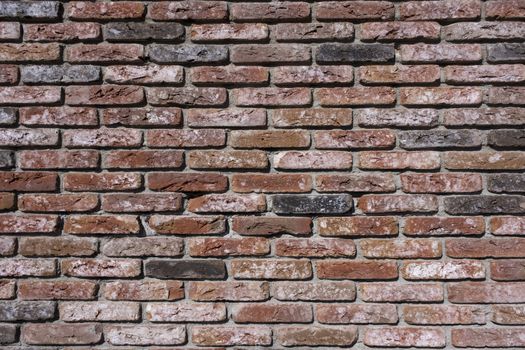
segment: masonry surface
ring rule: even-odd
[[[314,348],[525,348],[525,0],[357,1],[264,2],[182,1],[0,1],[0,348],[8,350],[42,350]]]

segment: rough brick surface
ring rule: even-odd
[[[8,350],[221,349],[423,349],[525,348],[525,0],[328,0],[324,1],[172,0],[0,0],[0,348]]]

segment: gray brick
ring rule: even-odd
[[[17,18],[21,20],[34,19],[54,19],[59,17],[59,1],[3,1],[0,4],[0,18]]]
[[[521,148],[525,147],[525,130],[517,130],[493,130],[489,132],[488,137],[488,144],[493,147],[498,148]]]
[[[104,38],[109,41],[120,42],[154,40],[159,41],[163,40],[178,41],[184,41],[184,37],[185,33],[184,26],[178,23],[147,23],[128,22],[124,23],[109,23],[104,26]]]
[[[219,260],[192,260],[188,261],[164,260],[150,260],[145,263],[145,276],[166,279],[223,279],[226,275],[226,268],[224,262]]]
[[[0,321],[29,321],[46,320],[54,318],[55,312],[55,303],[50,301],[6,301],[4,302],[0,302]]]
[[[370,63],[389,62],[394,60],[395,54],[394,45],[388,44],[345,44],[329,43],[327,44],[323,44],[318,47],[316,53],[316,61],[319,63],[350,63],[363,62]]]
[[[8,324],[0,324],[0,344],[7,344],[16,342],[16,325]]]
[[[16,123],[16,109],[12,108],[0,108],[0,125],[11,125],[15,123]]]
[[[25,66],[21,68],[21,75],[23,83],[77,83],[94,82],[100,80],[100,68],[95,66],[87,65],[31,65],[29,66]]]
[[[493,62],[518,62],[520,63],[525,60],[525,43],[500,43],[496,44],[491,44],[487,45],[487,61],[492,63]]]
[[[14,161],[13,152],[9,151],[0,150],[0,169],[12,168],[14,165]]]
[[[340,195],[276,195],[272,197],[273,209],[274,212],[280,214],[340,214],[349,212],[353,206],[352,198],[350,195],[342,194]]]
[[[482,141],[480,133],[476,131],[466,130],[424,130],[419,131],[405,131],[398,133],[398,136],[400,147],[407,149],[422,149],[445,148],[469,148],[481,146]]]
[[[525,174],[495,174],[488,176],[487,183],[488,191],[496,193],[525,193]]]
[[[169,45],[153,44],[148,47],[150,61],[158,63],[171,63],[190,64],[213,63],[225,63],[228,59],[228,48],[225,46],[190,45]]]
[[[504,215],[513,214],[521,214],[525,213],[525,197],[516,195],[512,196],[484,195],[478,196],[460,196],[444,198],[444,206],[447,213],[454,215],[469,215],[492,214],[500,214]]]

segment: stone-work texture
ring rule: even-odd
[[[335,1],[169,0],[0,0],[0,349],[5,350],[89,350],[278,349],[525,348],[525,0],[339,0]]]

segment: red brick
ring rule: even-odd
[[[103,167],[111,169],[139,169],[180,168],[183,164],[184,151],[173,151],[169,150],[165,151],[155,150],[120,150],[107,152],[103,160]]]
[[[417,325],[440,325],[473,324],[486,324],[486,319],[485,312],[482,308],[475,306],[438,305],[408,305],[403,307],[403,318],[408,324]]]
[[[25,147],[30,146],[34,147],[51,146],[56,146],[59,142],[59,132],[55,129],[0,129],[0,146],[7,147]]]
[[[20,299],[29,300],[92,300],[96,298],[97,284],[89,281],[73,281],[51,280],[47,281],[35,280],[23,280],[18,282],[18,295]]]
[[[135,66],[118,65],[107,67],[104,72],[104,80],[111,83],[122,84],[163,84],[168,83],[172,84],[183,83],[184,74],[182,67],[176,66],[161,66],[157,65]]]
[[[310,136],[307,132],[299,130],[287,131],[289,130],[272,130],[268,131],[230,131],[230,145],[235,148],[266,148],[270,149],[275,148],[307,148],[310,144]]]
[[[406,20],[438,20],[469,19],[476,19],[480,17],[481,13],[481,5],[479,0],[462,0],[458,1],[446,0],[444,1],[422,1],[406,3],[401,4],[399,9],[401,19]]]
[[[405,152],[395,151],[391,152],[373,151],[359,152],[359,168],[366,170],[370,169],[385,170],[428,170],[440,168],[440,153],[429,151],[417,151]]]
[[[41,233],[55,233],[58,228],[58,217],[53,215],[26,215],[6,214],[2,214],[0,217],[0,233],[5,234],[17,234],[24,233],[22,234]]]
[[[19,195],[18,200],[18,207],[21,211],[36,212],[82,212],[95,210],[98,206],[99,203],[97,194],[28,194],[26,195]]]
[[[96,23],[80,23],[69,22],[65,23],[35,24],[24,24],[24,41],[50,41],[69,42],[99,39],[101,32],[100,24]]]
[[[262,41],[268,38],[269,34],[269,30],[267,24],[257,23],[252,24],[246,23],[223,23],[219,24],[196,24],[191,26],[190,37],[193,42],[215,42],[219,43],[226,42]]]
[[[36,323],[27,323],[22,328],[22,339],[26,344],[35,345],[86,345],[99,343],[102,339],[102,328],[100,325],[87,323],[83,324],[45,323],[40,324]]]
[[[311,229],[312,221],[310,218],[294,217],[289,217],[285,218],[264,216],[234,216],[232,219],[232,230],[242,235],[257,235],[265,236],[283,234],[287,234],[301,236],[311,234]]]
[[[51,192],[57,189],[58,178],[57,173],[49,172],[33,172],[29,171],[23,172],[16,172],[0,171],[0,188],[4,191],[33,192]]]
[[[236,279],[259,279],[282,280],[302,280],[311,278],[312,274],[312,270],[310,261],[303,259],[271,259],[263,260],[238,259],[231,261],[231,274]]]
[[[274,68],[272,72],[272,81],[277,85],[307,85],[328,84],[332,83],[339,84],[351,84],[353,81],[353,67],[349,66],[316,66],[312,67],[308,66],[286,66]]]
[[[203,303],[180,302],[176,303],[150,303],[145,306],[145,315],[146,319],[152,322],[213,322],[224,321],[226,318],[226,309],[225,304],[219,303]]]
[[[64,227],[64,233],[81,235],[112,234],[134,234],[139,233],[140,227],[137,217],[128,215],[111,216],[109,215],[73,215],[65,218]]]
[[[414,88],[400,88],[400,103],[409,106],[424,106],[428,105],[435,106],[462,105],[478,105],[482,103],[483,95],[481,89],[470,87],[463,88],[455,87],[439,87],[429,88],[418,87]]]
[[[482,178],[480,174],[468,173],[435,173],[433,174],[402,174],[400,177],[403,191],[409,193],[463,193],[480,192],[482,189]]]
[[[525,79],[525,66],[517,64],[503,64],[501,65],[469,66],[449,66],[445,67],[445,81],[451,84],[466,85],[473,84],[516,83],[523,82]]]
[[[246,195],[224,194],[211,194],[190,199],[187,208],[190,212],[201,213],[226,212],[230,213],[249,212],[261,212],[266,210],[266,201],[264,196],[255,194]]]
[[[351,152],[339,151],[288,151],[276,153],[273,160],[274,168],[278,169],[295,170],[317,170],[340,169],[352,169],[352,156]]]
[[[15,238],[11,237],[4,237],[0,238],[0,256],[4,257],[7,256],[11,256],[15,254],[17,248],[16,245],[17,242]]]
[[[250,22],[248,21],[260,22],[289,21],[304,20],[310,18],[310,7],[308,3],[304,2],[273,2],[271,3],[235,3],[231,4],[231,17],[235,22],[243,21]]]
[[[190,284],[188,291],[190,299],[197,301],[263,301],[269,298],[269,282],[247,282],[225,281],[212,282],[206,281],[195,281]]]
[[[523,303],[525,300],[525,296],[523,293],[524,283],[504,283],[464,282],[462,283],[447,284],[449,302],[456,303],[478,304],[481,303]]]
[[[136,173],[68,173],[63,176],[64,189],[68,191],[73,191],[77,192],[82,191],[90,191],[94,192],[99,191],[129,191],[138,189],[142,187],[142,178],[140,174]]]
[[[492,19],[519,19],[525,17],[525,5],[523,0],[510,0],[506,1],[496,0],[491,1],[487,1],[485,4],[485,17]]]
[[[19,109],[19,120],[21,124],[29,126],[94,126],[98,125],[97,111],[93,108],[77,107],[71,107],[66,106],[62,107],[25,107]]]
[[[204,257],[213,256],[217,257],[232,256],[250,256],[265,255],[270,252],[270,246],[268,241],[264,238],[194,238],[188,241],[189,255],[195,257]]]
[[[189,153],[188,164],[190,168],[195,169],[264,169],[268,167],[268,159],[266,153],[261,151],[242,151],[236,150],[232,151],[214,150],[204,150],[202,151],[194,151]]]
[[[504,305],[494,305],[493,310],[492,321],[497,324],[520,325],[524,324],[525,319],[524,318],[525,314],[524,305],[514,305],[516,306],[508,305],[510,306]]]
[[[0,105],[10,104],[21,105],[44,104],[52,104],[60,102],[61,96],[61,91],[60,87],[42,86],[35,87],[33,86],[13,86],[9,87],[0,87]]]
[[[318,281],[314,282],[273,282],[272,284],[271,293],[272,297],[278,300],[307,301],[353,301],[355,298],[355,284],[352,282],[341,282]]]
[[[240,67],[229,66],[225,67],[196,67],[191,69],[190,74],[190,80],[196,85],[224,85],[235,84],[235,86],[257,84],[263,84],[268,82],[269,76],[268,69],[263,67]]]
[[[352,111],[346,108],[334,108],[328,109],[316,108],[302,109],[293,108],[289,109],[279,109],[272,111],[272,120],[274,127],[280,128],[299,127],[305,127],[352,126]]]
[[[392,131],[388,130],[332,130],[330,131],[317,131],[314,135],[314,140],[316,148],[321,149],[352,149],[375,148],[391,148],[395,146],[396,136]]]
[[[242,304],[234,306],[232,313],[232,318],[235,323],[309,323],[313,321],[313,313],[311,305],[301,304],[295,304],[277,303],[275,304]]]
[[[52,61],[58,61],[61,56],[60,46],[56,43],[42,44],[35,44],[23,43],[21,44],[0,44],[0,61],[11,62],[34,61],[34,62],[43,61],[51,62]]]
[[[236,346],[234,345],[247,346],[254,345],[263,346],[272,344],[272,332],[270,328],[262,326],[208,326],[194,326],[192,329],[192,339],[194,343],[200,346]]]
[[[144,55],[144,49],[142,45],[134,44],[107,44],[78,44],[67,46],[64,52],[64,59],[66,62],[79,63],[113,64],[118,63],[140,63]]]
[[[470,62],[475,63],[480,62],[482,58],[481,47],[479,44],[454,44],[444,43],[442,44],[423,44],[401,45],[400,48],[400,54],[401,62],[406,63],[447,63]]]
[[[334,23],[278,23],[274,28],[274,38],[279,42],[307,42],[330,41],[336,40],[339,41],[352,41],[354,37],[354,28],[352,23],[344,22],[338,22]]]
[[[141,272],[141,264],[140,260],[120,259],[65,259],[61,261],[62,272],[65,276],[76,277],[109,278],[126,278],[139,276]]]
[[[525,117],[522,116],[519,108],[470,108],[448,109],[443,112],[443,124],[447,126],[480,126],[503,125],[516,126],[525,124]]]
[[[413,283],[399,284],[395,282],[389,283],[361,283],[359,287],[359,293],[363,301],[368,302],[442,302],[444,298],[443,288],[441,284],[433,283]]]
[[[471,328],[466,328],[462,329],[453,329],[451,335],[452,345],[456,347],[494,347],[498,348],[517,347],[521,347],[525,346],[525,342],[524,337],[525,333],[523,329],[503,328],[485,328],[481,329]]]
[[[392,213],[415,212],[434,212],[438,210],[438,201],[436,196],[423,194],[421,195],[365,195],[358,199],[358,208],[367,213]]]
[[[392,236],[396,236],[398,233],[398,223],[395,217],[376,217],[354,216],[352,217],[321,217],[317,219],[318,231],[321,236],[350,237],[355,237]]]
[[[226,2],[218,1],[205,1],[192,0],[188,1],[183,1],[159,2],[153,3],[148,6],[148,17],[154,20],[165,21],[179,21],[183,20],[198,21],[206,21],[223,20],[227,19],[228,12]]]
[[[85,1],[74,1],[65,5],[65,14],[69,19],[90,20],[110,20],[133,19],[137,19],[142,18],[145,11],[145,7],[143,3],[127,1],[112,3],[96,3]]]
[[[525,234],[525,218],[520,217],[506,216],[502,216],[498,217],[494,217],[490,218],[490,230],[493,235],[521,235]]]
[[[117,281],[105,283],[103,287],[103,294],[106,299],[113,300],[131,300],[142,301],[165,300],[176,300],[184,298],[184,290],[182,282],[175,281],[147,280],[145,281]]]
[[[490,87],[488,94],[487,104],[494,105],[521,105],[525,104],[525,89],[518,87]]]
[[[154,108],[115,108],[105,109],[101,111],[102,123],[104,125],[117,126],[141,126],[145,127],[154,126],[177,126],[181,124],[182,118],[182,114],[179,108]]]
[[[377,105],[390,105],[395,103],[396,99],[396,93],[394,89],[387,87],[351,87],[347,88],[318,88],[315,93],[315,98],[321,106],[327,107],[332,106],[354,106]]]
[[[228,186],[228,180],[226,176],[215,173],[182,173],[161,172],[157,173],[151,173],[147,174],[148,188],[153,191],[182,192],[222,192],[226,190]]]
[[[485,228],[484,219],[481,217],[422,217],[406,217],[404,225],[404,234],[408,236],[445,236],[480,235],[485,232]]]
[[[316,19],[328,21],[329,20],[347,20],[368,20],[372,19],[383,20],[393,19],[395,14],[395,9],[392,3],[385,1],[331,1],[318,4],[316,11]]]
[[[320,238],[314,239],[308,238],[302,239],[298,238],[286,239],[282,238],[275,241],[275,255],[287,257],[350,257],[355,256],[356,252],[355,244],[351,241],[343,239],[334,239]]]
[[[409,22],[401,22],[393,21],[391,22],[376,22],[362,23],[360,26],[360,32],[361,40],[366,41],[376,41],[389,42],[393,41],[397,42],[404,41],[411,41],[415,40],[419,41],[428,40],[435,40],[439,39],[441,26],[435,22],[421,22],[417,23]]]
[[[233,99],[235,102],[236,106],[248,107],[263,106],[275,106],[279,107],[294,106],[306,106],[311,104],[312,100],[310,89],[306,88],[277,88],[270,87],[266,88],[249,88],[233,89]]]
[[[392,85],[429,83],[433,83],[440,80],[440,68],[436,65],[397,65],[395,66],[372,66],[360,67],[358,72],[360,82],[364,84],[377,84]]]
[[[107,105],[131,105],[138,104],[144,101],[144,93],[142,87],[136,86],[101,85],[103,86],[69,86],[65,88],[65,102],[70,105],[98,105],[102,106]]]
[[[253,127],[266,126],[266,112],[264,109],[248,108],[232,108],[228,109],[190,109],[186,111],[186,117],[188,126],[195,128],[211,127],[215,127],[248,128]]]
[[[401,269],[401,273],[404,278],[408,280],[450,280],[473,279],[485,279],[485,270],[483,264],[477,261],[461,260],[448,260],[450,261],[438,262],[440,261],[432,262],[428,261],[420,262],[410,262],[404,263]]]
[[[182,207],[182,196],[179,194],[172,194],[168,193],[164,194],[141,194],[105,194],[102,198],[102,210],[109,212],[151,212],[174,211],[179,211]]]
[[[278,343],[284,346],[340,346],[349,347],[355,343],[358,335],[357,328],[350,326],[343,328],[336,328],[313,326],[306,326],[302,327],[296,326],[290,327],[281,327],[276,330]]]
[[[519,152],[500,152],[488,151],[472,152],[453,151],[444,153],[444,168],[449,169],[458,170],[463,169],[472,171],[473,170],[520,170],[525,169],[525,155]]]
[[[366,173],[362,174],[358,174],[338,175],[339,174],[329,175],[320,175],[316,176],[316,189],[320,192],[368,192],[394,192],[396,187],[395,185],[394,178],[391,174],[368,174]]]
[[[487,258],[491,257],[495,258],[512,257],[510,258],[525,257],[525,239],[521,238],[507,238],[481,239],[463,238],[465,239],[450,239],[446,240],[446,247],[447,255],[451,257],[468,258]]]
[[[363,343],[368,346],[377,347],[424,347],[441,348],[446,346],[446,337],[444,329],[432,328],[398,327],[390,327],[388,328],[381,328],[367,329],[364,334]]]
[[[490,270],[492,279],[498,281],[521,281],[525,280],[525,259],[512,259],[510,260],[494,260],[490,262]]]
[[[366,239],[360,241],[361,252],[364,257],[371,258],[409,259],[438,258],[442,256],[441,242],[434,240],[410,240]]]
[[[3,84],[13,85],[17,83],[19,77],[18,68],[17,66],[13,65],[0,65],[0,83]]]
[[[16,297],[16,281],[14,280],[0,280],[0,299],[12,299]]]
[[[14,193],[1,193],[0,191],[0,211],[8,210],[13,208],[15,204],[15,197]]]
[[[505,41],[514,39],[515,41],[524,36],[525,27],[521,21],[509,22],[501,21],[503,22],[487,22],[475,23],[471,22],[467,23],[453,23],[443,28],[443,39],[450,41],[475,41],[498,40]]]
[[[182,88],[174,87],[152,87],[147,89],[147,100],[151,105],[160,106],[177,106],[206,107],[221,106],[225,104],[227,100],[227,91],[223,88],[192,88],[186,87]]]
[[[331,304],[318,304],[316,307],[317,322],[329,324],[394,324],[398,322],[398,318],[396,306],[392,305],[374,305]]]
[[[300,174],[248,174],[233,174],[231,181],[231,188],[234,192],[245,193],[253,192],[260,193],[299,193],[310,192],[312,188],[312,181],[311,176]]]
[[[19,251],[21,255],[37,257],[54,256],[62,257],[67,256],[92,256],[98,252],[96,240],[86,238],[64,237],[25,237],[20,239],[19,244]]]
[[[396,262],[382,261],[350,260],[323,260],[317,262],[316,266],[317,270],[317,276],[322,279],[341,279],[364,280],[384,280],[397,279],[398,275],[397,266]]]

